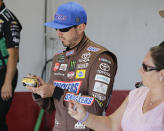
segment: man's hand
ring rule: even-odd
[[[45,80],[44,82],[40,77],[35,76],[39,81],[40,82],[40,86],[35,88],[36,87],[27,87],[25,88],[29,89],[32,93],[40,95],[42,98],[52,97],[54,90],[54,86],[52,84],[46,83],[45,84]]]
[[[6,101],[12,97],[12,85],[8,83],[4,83],[4,85],[2,87],[1,92],[1,96],[4,101]]]

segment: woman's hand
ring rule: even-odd
[[[74,101],[70,101],[72,102],[69,102],[68,107],[68,112],[70,115],[72,117],[77,120],[83,120],[84,116],[85,118],[86,112],[86,111],[84,107],[82,107],[84,106]]]

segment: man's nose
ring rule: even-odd
[[[58,29],[56,29],[57,36],[62,36],[63,35],[61,31]]]

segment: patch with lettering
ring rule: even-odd
[[[58,60],[58,62],[64,62],[65,57],[63,56],[65,55],[59,55]]]
[[[100,48],[89,46],[87,49],[88,51],[97,52],[101,49]]]
[[[55,14],[55,20],[59,21],[63,21],[62,22],[67,20],[67,16],[65,16],[61,14]]]
[[[106,76],[110,77],[110,73],[100,70],[97,70],[97,71],[98,74],[102,74]]]
[[[82,69],[87,68],[89,64],[87,63],[83,63],[85,64],[77,64],[77,69]]]
[[[74,50],[70,50],[72,51],[67,51],[66,54],[66,56],[70,56],[70,55],[74,54]]]
[[[108,85],[100,82],[95,82],[94,88],[93,91],[104,94],[105,96],[108,88]]]
[[[61,64],[59,70],[64,71],[66,71],[67,67],[67,64]]]
[[[86,70],[76,70],[76,79],[80,79],[85,78],[85,76]]]
[[[53,74],[56,76],[65,76],[65,74],[58,72]]]
[[[101,101],[105,101],[106,100],[106,96],[102,94],[94,92],[92,92],[92,96],[100,100]]]
[[[11,24],[16,24],[14,25],[18,24],[17,21],[12,21]]]
[[[107,84],[111,83],[110,82],[110,78],[103,75],[96,74],[98,75],[95,76],[95,80],[103,82]]]
[[[76,94],[79,93],[80,88],[82,83],[82,81],[72,81],[68,82],[62,81],[55,81],[53,82],[54,86],[56,86],[62,89],[67,89],[69,92],[76,93]]]
[[[58,55],[62,53],[64,53],[62,52],[66,50],[64,49],[62,50],[56,51],[58,52],[54,55]]]
[[[76,95],[72,93],[66,93],[64,100],[69,102],[70,101],[74,100],[75,101],[76,101],[81,104],[84,105],[91,106],[93,104],[94,100],[94,98],[89,96],[80,96],[79,98],[79,95]]]
[[[104,62],[111,64],[111,61],[104,58],[99,58],[99,61]]]

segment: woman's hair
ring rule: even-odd
[[[153,61],[156,67],[161,68],[159,69],[164,69],[164,41],[162,42],[157,46],[152,47],[150,50]]]

